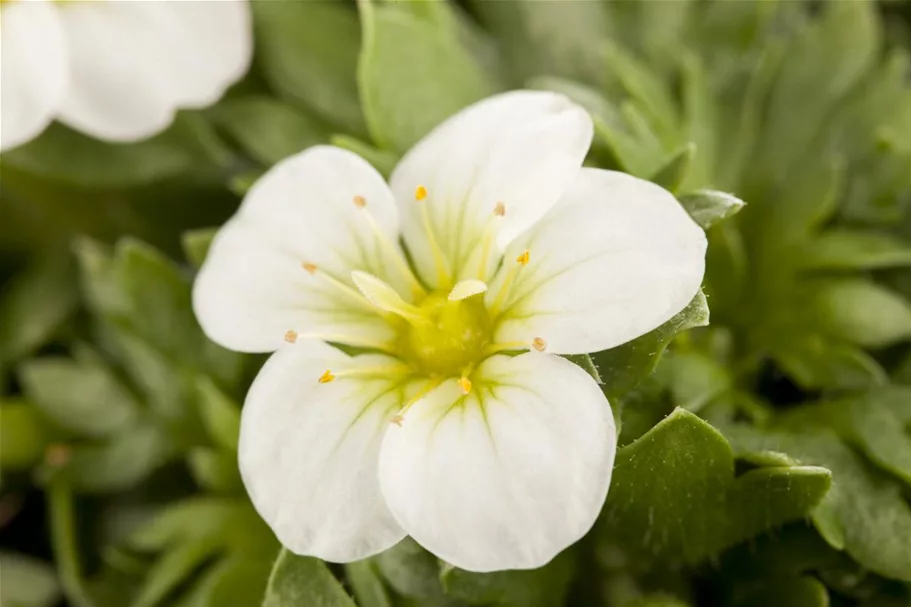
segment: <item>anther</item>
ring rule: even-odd
[[[418,185],[415,191],[415,196],[416,200],[420,201],[425,200],[428,194],[427,189],[423,185]]]
[[[505,204],[502,201],[497,203],[494,209],[494,215],[500,217],[505,216],[506,208]]]
[[[547,344],[545,340],[540,337],[535,337],[532,341],[532,348],[539,352],[545,351]]]
[[[328,368],[318,379],[318,383],[323,384],[330,383],[335,379],[335,375]]]
[[[298,333],[293,330],[288,330],[284,336],[284,340],[289,343],[295,343],[298,337]]]
[[[312,263],[305,262],[301,264],[304,270],[305,269],[308,273],[312,275],[315,274],[318,269],[318,266]]]
[[[404,416],[400,414],[395,414],[390,421],[390,423],[397,425],[398,427],[402,427],[402,423],[404,420]]]
[[[530,254],[529,250],[524,250],[516,259],[517,262],[523,266],[528,265],[530,258]]]
[[[366,199],[363,196],[357,195],[353,197],[353,202],[356,207],[362,209],[366,207],[367,203]]]
[[[462,391],[463,395],[468,395],[471,391],[472,386],[472,382],[468,378],[463,376],[457,382]]]

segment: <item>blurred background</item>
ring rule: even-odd
[[[174,607],[493,605],[504,607],[566,605],[636,607],[789,606],[909,607],[911,599],[911,3],[852,0],[642,0],[254,1],[247,3],[254,49],[249,69],[214,104],[180,111],[160,132],[129,144],[95,138],[60,120],[0,155],[0,601],[1,607]],[[443,565],[409,540],[372,559],[343,566],[291,558],[273,570],[280,546],[248,502],[235,465],[240,406],[263,357],[228,352],[205,339],[190,310],[191,283],[217,227],[233,213],[252,182],[278,160],[317,143],[330,143],[358,152],[386,176],[411,145],[452,112],[488,95],[517,87],[562,91],[592,112],[597,132],[587,163],[647,178],[674,192],[710,237],[704,296],[669,324],[621,348],[592,355],[622,428],[617,468],[604,513],[592,533],[541,570],[476,575]],[[5,79],[9,60],[11,0],[0,6]],[[2,82],[5,108],[16,80]]]

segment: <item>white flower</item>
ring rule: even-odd
[[[192,0],[81,1],[7,0],[0,5],[0,55],[2,88],[0,150],[14,148],[38,135],[55,119],[97,138],[123,143],[149,137],[170,124],[177,109],[208,106],[221,97],[227,87],[245,74],[252,54],[252,34],[247,0],[196,1]]]
[[[248,394],[243,413],[239,454],[242,476],[255,506],[289,550],[333,561],[354,561],[389,548],[408,534],[434,554],[461,568],[478,571],[539,567],[588,531],[602,507],[609,485],[616,446],[615,425],[603,391],[582,369],[558,356],[612,348],[657,327],[683,308],[698,291],[704,271],[705,236],[668,192],[651,183],[620,173],[580,167],[593,136],[590,116],[559,94],[520,91],[489,98],[459,113],[432,132],[401,161],[387,186],[379,174],[357,155],[332,147],[314,147],[277,165],[253,187],[238,212],[218,234],[194,287],[194,309],[209,337],[231,349],[252,352],[277,351],[264,366]],[[350,345],[346,352],[325,342]]]

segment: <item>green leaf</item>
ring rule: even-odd
[[[510,65],[521,82],[533,77],[547,75],[578,79],[591,83],[601,83],[605,78],[606,57],[598,42],[606,38],[610,26],[609,7],[599,2],[503,2],[488,0],[476,0],[471,6],[476,9],[483,24],[495,34]]]
[[[857,390],[866,389],[885,383],[888,379],[885,372],[876,360],[858,347],[830,340],[818,335],[805,335],[784,340],[772,353],[775,360],[782,369],[803,388],[808,390],[826,388],[848,390]]]
[[[395,153],[378,149],[355,138],[344,135],[333,135],[330,140],[333,145],[349,150],[357,154],[366,160],[379,172],[385,177],[389,177],[399,160],[399,155]]]
[[[453,33],[430,27],[408,11],[393,4],[375,5],[369,0],[359,2],[363,33],[363,45],[358,67],[358,81],[368,126],[373,138],[382,147],[404,153],[435,126],[460,109],[493,93],[495,89],[487,74]]]
[[[734,195],[714,190],[703,189],[678,196],[679,201],[693,220],[706,230],[740,212],[746,204]]]
[[[756,536],[786,522],[804,517],[823,499],[831,484],[831,474],[823,468],[806,466],[757,468],[735,478],[734,457],[729,444],[719,432],[691,413],[678,409],[637,440],[618,451],[607,507],[603,533],[635,554],[672,563],[698,563],[728,547]]]
[[[584,354],[579,355],[566,355],[563,357],[574,363],[585,371],[598,383],[602,383],[602,381],[598,370],[590,355]]]
[[[807,404],[795,409],[784,418],[788,427],[811,429],[825,426],[835,431],[845,441],[863,451],[871,461],[911,485],[911,388],[889,386],[828,402]]]
[[[346,577],[352,588],[359,607],[392,607],[393,604],[379,574],[373,559],[366,559],[345,564]]]
[[[718,118],[720,111],[715,94],[711,87],[705,65],[700,57],[691,53],[685,53],[682,63],[683,136],[695,146],[697,153],[692,159],[684,181],[679,188],[684,191],[715,185],[714,171],[718,153],[718,130],[720,126]]]
[[[738,607],[766,607],[771,604],[780,607],[829,607],[830,603],[828,591],[823,583],[811,576],[802,577],[785,577],[777,579],[766,580],[760,588],[755,589],[737,602]]]
[[[239,98],[227,99],[213,109],[215,120],[253,159],[268,167],[287,157],[300,152],[309,147],[325,141],[326,135],[319,124],[304,113],[278,100],[263,96],[248,96]]]
[[[52,440],[53,436],[47,422],[36,407],[26,402],[17,400],[0,400],[0,449],[0,470],[16,470],[27,469],[40,461]]]
[[[664,376],[674,398],[675,404],[691,412],[698,412],[719,396],[733,387],[734,380],[728,369],[702,353],[694,351],[676,351],[663,358],[659,373]]]
[[[312,110],[325,120],[354,134],[361,135],[366,132],[355,75],[360,42],[360,31],[356,13],[342,2],[254,2],[252,6],[257,46],[257,55],[265,77],[274,90],[289,100]]]
[[[825,232],[807,244],[800,262],[802,268],[809,270],[868,270],[911,266],[911,246],[899,239],[887,234],[870,230],[866,231],[842,228],[835,228]]]
[[[661,186],[671,192],[676,193],[687,178],[690,168],[697,154],[696,145],[691,142],[681,148],[671,156],[669,160],[648,179]]]
[[[470,604],[495,605],[499,607],[546,607],[563,605],[575,570],[576,560],[570,552],[563,552],[543,567],[532,570],[505,571],[486,573],[476,573],[462,570],[449,565],[443,567],[440,576],[444,591],[450,597],[464,601]]]
[[[823,433],[764,432],[741,425],[724,428],[725,434],[738,454],[773,451],[784,453],[805,465],[823,466],[832,471],[833,481],[831,489],[818,509],[812,513],[813,522],[822,535],[836,548],[843,548],[862,566],[884,576],[911,582],[911,544],[906,539],[911,536],[911,507],[902,497],[898,484],[873,472],[862,460],[833,436]]]
[[[198,496],[169,504],[149,520],[137,528],[127,539],[127,543],[138,550],[147,551],[159,551],[183,541],[192,541],[209,536],[216,535],[237,523],[238,504],[231,499]]]
[[[143,586],[132,602],[130,607],[153,607],[162,603],[165,598],[196,569],[219,549],[217,543],[208,538],[204,538],[183,543],[171,549],[153,565],[145,579]]]
[[[136,143],[120,144],[99,141],[55,122],[39,137],[22,146],[3,154],[3,163],[34,175],[72,183],[82,186],[102,188],[117,188],[140,186],[194,172],[213,171],[224,159],[225,151],[217,141],[205,121],[198,115],[180,114],[166,131],[150,139]]]
[[[78,296],[71,260],[65,256],[49,256],[38,260],[3,286],[0,298],[0,364],[9,364],[31,354],[47,341],[75,308]]]
[[[629,391],[644,377],[653,371],[666,347],[677,334],[688,329],[708,325],[709,311],[704,294],[700,291],[684,309],[668,321],[656,329],[621,346],[591,355],[603,381],[604,388],[609,397],[619,396]]]
[[[302,605],[317,607],[356,607],[353,602],[323,562],[315,558],[298,556],[283,549],[273,567],[268,583],[262,607],[297,607]]]
[[[390,586],[398,593],[407,597],[420,598],[430,598],[438,596],[442,593],[439,576],[439,566],[436,557],[425,550],[408,536],[393,547],[379,554],[375,559],[379,570]]]
[[[181,236],[181,242],[184,253],[186,257],[194,267],[198,269],[202,266],[212,242],[215,236],[220,228],[202,228],[184,232]]]
[[[161,428],[150,425],[140,425],[120,433],[105,443],[75,446],[69,451],[60,465],[46,464],[42,474],[54,481],[59,480],[82,492],[103,493],[122,491],[134,486],[167,461],[173,455],[173,446],[170,439]]]
[[[867,280],[854,278],[827,281],[817,288],[809,304],[823,329],[832,336],[869,348],[883,347],[911,337],[911,305],[898,294]]]
[[[226,450],[236,452],[237,448],[240,430],[240,407],[223,394],[210,379],[205,377],[199,377],[196,386],[201,417],[212,440],[219,446]]]
[[[236,453],[199,447],[188,452],[188,464],[192,475],[198,484],[203,488],[214,492],[225,493],[241,493],[243,486],[238,468]]]
[[[676,104],[667,83],[647,65],[616,44],[606,44],[607,60],[606,64],[622,85],[665,146],[674,146],[680,143],[678,130],[679,118]]]
[[[0,604],[4,607],[52,607],[58,603],[61,597],[60,586],[52,566],[34,558],[10,552],[0,552],[0,571],[2,571],[3,582],[0,586]]]
[[[760,157],[761,165],[773,180],[784,179],[790,170],[800,171],[799,154],[805,154],[812,140],[817,136],[829,112],[858,81],[875,60],[880,42],[879,22],[873,2],[828,3],[821,18],[813,20],[792,38],[787,53],[787,58],[771,92]]]
[[[109,436],[122,430],[135,422],[140,414],[140,406],[133,396],[106,365],[99,360],[87,360],[77,361],[61,357],[32,359],[20,365],[18,376],[28,397],[46,415],[64,428],[77,434],[96,437]]]

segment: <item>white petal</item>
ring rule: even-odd
[[[386,501],[397,521],[418,543],[453,565],[472,571],[537,568],[589,531],[601,508],[609,486],[616,445],[616,434],[610,407],[598,385],[582,369],[559,357],[533,352],[514,357],[496,356],[485,361],[473,377],[474,387],[466,397],[452,379],[411,407],[400,426],[390,427],[380,453],[380,482]]]
[[[440,286],[430,245],[420,217],[419,205],[427,205],[431,226],[454,275],[453,283],[465,278],[486,278],[479,274],[479,258],[471,259],[479,240],[498,203],[505,204],[505,215],[494,220],[499,227],[498,243],[501,247],[543,215],[557,200],[575,177],[591,143],[593,128],[589,115],[563,95],[540,91],[517,91],[492,97],[468,107],[439,126],[413,148],[394,170],[390,183],[402,210],[404,239],[423,278],[433,286]],[[414,200],[417,186],[424,186],[429,194],[420,204]]]
[[[393,380],[379,378],[370,380],[340,377],[329,383],[318,383],[318,378],[328,368],[394,363],[394,359],[373,355],[351,358],[325,344],[310,341],[279,351],[268,360],[251,387],[243,409],[239,447],[240,471],[254,506],[282,543],[293,552],[340,563],[364,558],[392,546],[405,535],[388,510],[381,495],[377,473],[379,449],[390,419],[403,402]]]
[[[57,15],[57,8],[50,2],[11,2],[3,4],[0,16],[0,109],[2,124],[0,128],[0,151],[15,147],[35,137],[50,124],[65,92],[68,78],[64,33]]]
[[[194,286],[193,309],[207,336],[222,345],[239,351],[271,351],[281,346],[286,331],[352,334],[363,340],[387,341],[396,337],[392,328],[379,317],[378,311],[357,292],[349,276],[353,270],[367,271],[394,286],[402,286],[404,279],[387,258],[365,212],[370,211],[379,232],[389,241],[398,233],[395,203],[381,176],[360,157],[338,148],[318,146],[278,163],[252,187],[236,216],[225,225],[215,239]],[[360,209],[353,202],[355,196],[363,197],[368,207]],[[304,263],[318,266],[314,275],[303,268]],[[325,337],[328,341],[353,342]]]
[[[73,80],[60,116],[62,121],[93,136],[112,141],[129,141],[150,137],[170,124],[177,109],[181,107],[205,105],[219,98],[226,88],[246,71],[250,53],[250,29],[247,3],[228,0],[215,2],[69,2],[60,12],[68,40]]]
[[[494,336],[497,342],[531,341],[535,336],[545,339],[548,351],[560,354],[590,353],[617,346],[654,329],[683,309],[697,292],[703,279],[706,242],[704,232],[694,223],[671,194],[657,185],[622,173],[597,169],[582,169],[578,179],[559,204],[534,227],[514,241],[505,257],[507,263],[526,249],[530,252],[530,263],[519,271]],[[505,264],[488,291],[488,301],[493,301],[502,287],[508,268]]]
[[[200,1],[196,0],[172,0],[159,3],[167,10],[159,12],[158,35],[169,52],[172,69],[164,76],[169,80],[174,100],[180,107],[205,107],[217,101],[229,86],[239,80],[248,70],[252,56],[253,37],[249,2],[245,0]]]

